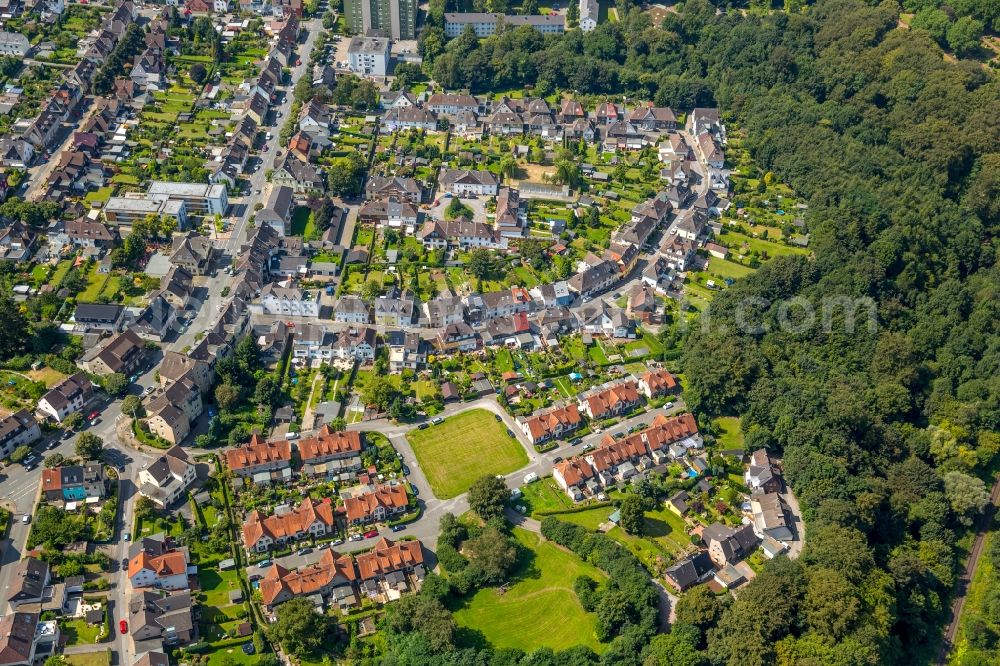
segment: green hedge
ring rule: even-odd
[[[568,509],[550,510],[546,510],[533,512],[533,515],[544,516],[554,516],[577,513],[607,506],[612,506],[616,503],[610,501],[599,502],[573,507]]]

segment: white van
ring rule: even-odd
[[[530,473],[525,476],[523,480],[524,484],[529,484],[539,480],[539,476],[535,473]]]

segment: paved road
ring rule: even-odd
[[[307,36],[305,42],[299,45],[297,51],[302,64],[292,67],[288,86],[282,89],[284,96],[281,102],[272,108],[271,116],[274,120],[273,127],[262,127],[261,131],[271,131],[272,139],[265,142],[266,148],[259,156],[261,167],[249,176],[250,194],[244,197],[234,197],[230,202],[233,222],[228,238],[218,240],[217,244],[224,255],[217,263],[217,269],[230,265],[237,254],[241,245],[245,242],[249,219],[257,203],[263,203],[266,187],[265,172],[273,166],[278,150],[288,148],[279,144],[278,133],[289,115],[293,100],[292,90],[299,78],[311,70],[309,55],[322,28],[322,19],[313,19],[302,24],[302,28]],[[236,278],[219,269],[218,274],[208,281],[206,294],[201,303],[194,304],[197,312],[187,329],[169,347],[174,350],[180,351],[195,344],[197,334],[212,327],[226,299],[221,293],[232,286]]]
[[[998,476],[992,488],[988,509],[981,515],[977,527],[977,533],[964,570],[959,578],[956,588],[957,594],[952,603],[950,620],[945,630],[937,657],[936,662],[939,666],[945,666],[954,645],[969,587],[973,579],[984,549],[985,537],[992,523],[997,507],[1000,503],[1000,476]]]

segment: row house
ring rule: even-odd
[[[276,563],[271,566],[260,581],[259,588],[263,605],[270,613],[280,604],[295,598],[319,596],[333,601],[343,610],[356,606],[358,601],[355,589],[358,577],[354,561],[349,554],[341,555],[329,549],[324,551],[317,562],[292,571]]]
[[[576,430],[584,423],[578,407],[574,402],[565,406],[551,409],[533,415],[521,421],[521,427],[522,431],[532,444],[539,444],[554,438],[564,438]]]
[[[348,524],[357,525],[375,522],[383,522],[405,513],[409,505],[409,499],[404,485],[381,485],[372,490],[367,491],[353,497],[347,497],[344,501],[344,510]]]
[[[293,358],[312,361],[317,360],[328,362],[335,360],[373,361],[377,344],[376,329],[364,326],[358,327],[353,326],[347,330],[334,332],[321,325],[307,324],[299,325],[294,336],[292,354]]]
[[[444,328],[456,324],[464,322],[466,317],[465,303],[461,297],[447,294],[443,294],[423,303],[423,314],[426,325],[432,328]]]
[[[469,295],[466,300],[470,320],[474,322],[486,321],[502,317],[531,312],[534,305],[532,297],[529,291],[518,285],[505,290]]]
[[[572,276],[567,282],[569,288],[574,292],[585,298],[590,297],[607,289],[618,282],[621,278],[621,272],[617,263],[609,260],[599,260],[594,263],[586,266],[583,270]]]
[[[470,94],[450,93],[435,93],[430,96],[425,103],[426,108],[440,115],[451,116],[456,116],[464,112],[471,112],[478,115],[487,112],[485,103]]]
[[[386,343],[389,348],[389,369],[391,373],[397,374],[407,369],[416,371],[422,368],[427,360],[427,345],[418,333],[398,330],[386,331],[385,338]]]
[[[450,247],[457,247],[463,250],[474,249],[478,248],[503,251],[508,250],[508,238],[501,235],[500,232],[480,222],[475,222],[464,217],[446,221],[430,220],[424,223],[417,236],[426,249],[446,249]]]
[[[475,330],[468,324],[464,322],[457,322],[446,326],[438,335],[436,343],[438,348],[444,353],[463,352],[474,351],[479,347],[479,339]]]
[[[312,477],[341,478],[345,473],[351,478],[362,466],[361,453],[364,446],[361,434],[357,432],[335,432],[328,425],[324,425],[315,435],[298,440],[297,446],[303,473]]]
[[[657,107],[650,104],[633,108],[628,114],[627,120],[642,130],[647,131],[672,131],[678,129],[677,115],[668,107]]]
[[[291,287],[282,287],[275,283],[268,283],[261,292],[259,307],[262,314],[269,315],[317,318],[320,310],[318,294],[312,291]]]
[[[782,485],[782,479],[777,466],[772,460],[766,449],[758,449],[751,454],[749,464],[744,474],[744,481],[748,488],[755,492],[770,493],[780,492]]]
[[[307,497],[298,507],[292,508],[286,505],[276,507],[274,515],[264,517],[256,510],[250,512],[242,529],[244,545],[248,552],[264,553],[275,547],[280,547],[307,537],[320,538],[333,531],[336,527],[332,503],[322,502]]]
[[[161,647],[187,644],[194,640],[196,633],[193,613],[194,601],[189,591],[168,594],[152,590],[141,590],[130,597],[128,605],[128,627],[133,646],[137,643],[148,645],[155,641],[159,642]]]
[[[438,120],[434,112],[425,108],[413,107],[391,109],[383,116],[382,125],[391,132],[407,129],[414,129],[428,131],[437,130]]]
[[[679,393],[680,387],[674,375],[665,369],[652,369],[644,373],[639,377],[638,386],[641,392],[649,399],[653,399],[664,396]]]
[[[245,484],[287,483],[291,478],[292,445],[287,440],[266,441],[255,432],[247,444],[230,449],[225,452],[226,462],[233,475],[244,480]]]
[[[580,410],[593,420],[601,420],[611,418],[629,412],[640,404],[640,397],[637,383],[632,380],[623,380],[590,390],[579,397],[578,402]]]

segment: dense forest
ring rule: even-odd
[[[996,27],[1000,4],[983,0],[953,4],[821,0],[801,13],[720,11],[704,0],[689,0],[658,27],[636,9],[586,35],[575,30],[552,38],[521,27],[478,41],[469,33],[446,43],[441,28],[445,2],[433,0],[421,47],[429,73],[446,88],[492,91],[530,86],[540,95],[566,89],[580,95],[628,95],[683,109],[714,103],[740,129],[755,160],[806,198],[815,257],[778,259],[717,297],[683,341],[687,400],[704,424],[714,415],[740,415],[748,447],[767,446],[783,457],[787,478],[800,499],[808,527],[807,547],[799,561],[774,563],[732,603],[698,593],[684,598],[673,634],[590,656],[392,649],[398,663],[725,665],[926,663],[932,659],[974,517],[981,509],[1000,446],[1000,277],[995,236],[1000,224],[1000,84],[980,63],[943,54],[949,34],[921,24],[929,17],[977,21],[979,31]],[[992,633],[964,652],[963,664],[991,663],[998,636]],[[925,16],[908,27],[900,24],[901,11]]]

